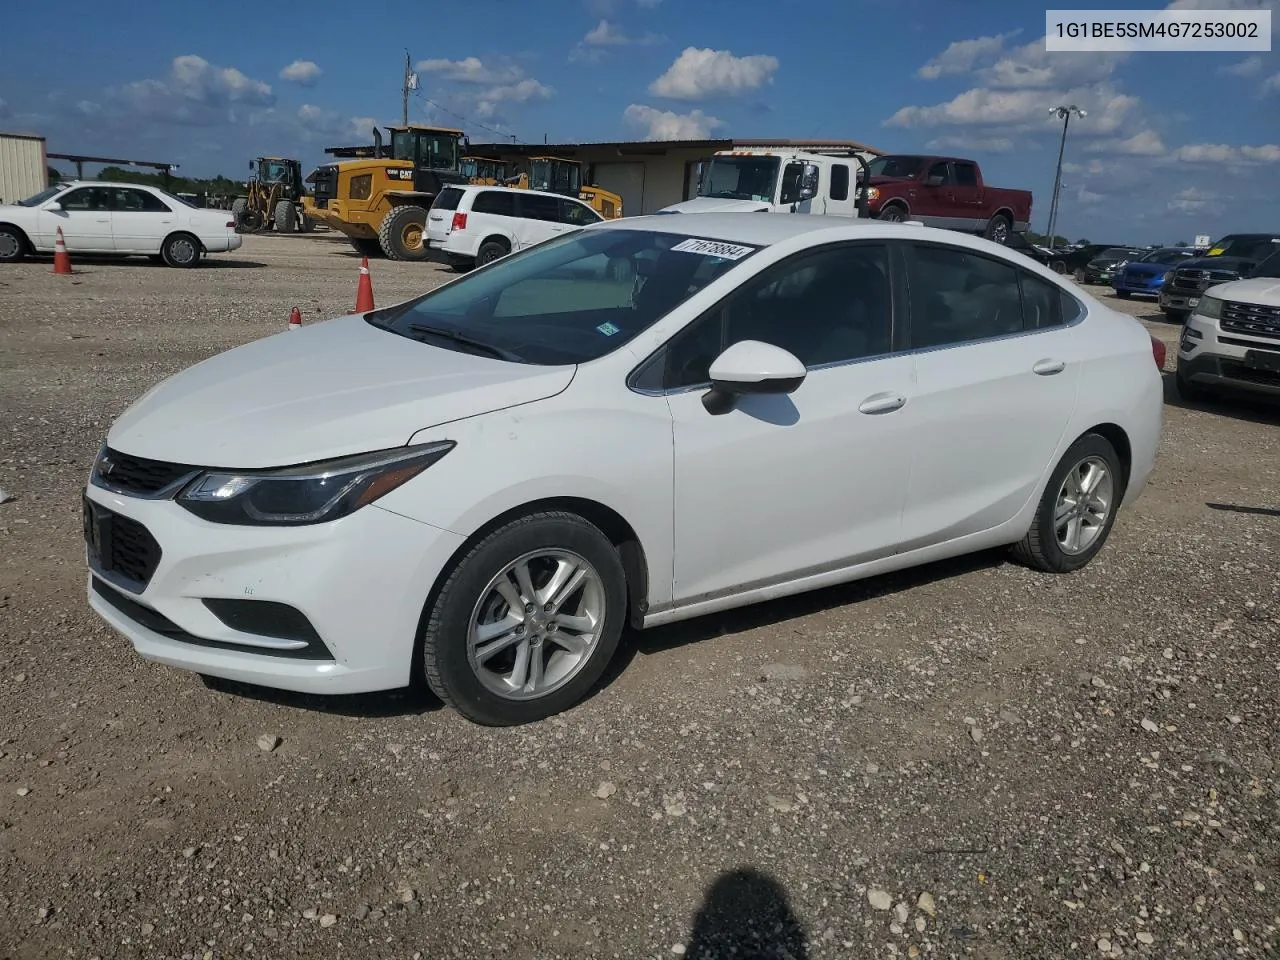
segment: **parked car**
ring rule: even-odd
[[[1058,248],[1054,250],[1054,256],[1050,263],[1050,267],[1057,273],[1071,275],[1078,281],[1083,281],[1084,275],[1084,269],[1088,263],[1104,251],[1110,249],[1124,246],[1117,244],[1087,244],[1082,246],[1067,248]]]
[[[1112,247],[1101,252],[1090,259],[1078,276],[1080,282],[1093,285],[1105,285],[1110,284],[1117,269],[1120,265],[1139,258],[1145,254],[1145,250],[1132,247]]]
[[[1166,279],[1172,273],[1172,268],[1199,255],[1203,252],[1192,248],[1166,247],[1154,249],[1140,257],[1117,265],[1113,273],[1112,283],[1116,296],[1123,299],[1135,295],[1158,296]]]
[[[322,694],[402,688],[417,674],[468,718],[491,725],[533,721],[574,705],[600,680],[626,623],[641,629],[1002,545],[1029,566],[1058,574],[1086,566],[1147,480],[1161,433],[1163,345],[1140,325],[1002,245],[944,230],[843,218],[726,213],[607,220],[514,253],[403,303],[263,338],[210,358],[154,387],[111,426],[84,493],[90,605],[146,658],[216,677]]]
[[[1022,232],[1029,228],[1033,197],[1030,191],[995,187],[985,184],[980,166],[973,160],[948,157],[891,155],[878,157],[870,161],[867,182],[868,213],[879,219],[900,221],[915,220],[930,226],[981,234],[998,242],[1004,241],[1011,232]]]
[[[1271,255],[1280,245],[1280,233],[1231,234],[1214,243],[1204,256],[1189,260],[1174,268],[1162,288],[1159,300],[1160,309],[1168,319],[1180,323],[1197,307],[1200,298],[1209,287],[1238,280]]]
[[[456,268],[464,269],[484,265],[510,253],[538,243],[569,230],[601,221],[602,217],[587,204],[555,193],[502,187],[501,186],[446,186],[437,195],[427,215],[428,248]]]
[[[1054,250],[1029,242],[1024,233],[1010,232],[1003,241],[1004,246],[1020,253],[1045,266],[1050,266],[1055,258]]]
[[[53,253],[59,227],[69,254],[147,255],[172,267],[195,267],[203,255],[239,249],[243,239],[234,231],[234,221],[221,212],[196,209],[172,194],[150,186],[109,182],[74,181],[53,186],[15,205],[0,206],[0,262],[18,262],[28,255]]]
[[[1249,393],[1280,399],[1280,252],[1279,248],[1240,279],[1210,287],[1199,298],[1185,324],[1179,346],[1175,382],[1181,397],[1191,401],[1202,400],[1219,393]]]

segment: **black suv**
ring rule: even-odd
[[[1201,295],[1209,287],[1238,280],[1280,247],[1280,233],[1230,234],[1214,244],[1205,255],[1181,263],[1168,274],[1159,298],[1160,308],[1168,319],[1181,323],[1198,304]]]
[[[1130,247],[1111,247],[1100,252],[1088,261],[1083,268],[1074,272],[1077,280],[1087,284],[1110,284],[1118,267],[1122,264],[1132,260],[1136,260],[1147,254],[1149,250]]]

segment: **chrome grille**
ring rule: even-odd
[[[1228,301],[1223,304],[1220,321],[1222,329],[1229,332],[1267,338],[1280,339],[1280,307]]]

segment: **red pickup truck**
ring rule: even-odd
[[[867,198],[870,216],[885,220],[917,220],[932,226],[980,234],[1002,244],[1011,231],[1025,232],[1030,226],[1032,199],[1031,191],[992,187],[985,185],[977,162],[961,158],[907,155],[879,156],[870,162]]]

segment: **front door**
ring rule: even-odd
[[[898,541],[911,451],[911,356],[894,352],[888,250],[884,244],[860,242],[829,246],[773,265],[676,336],[666,348],[665,388],[674,424],[675,474],[675,555],[673,592],[676,603],[688,603],[823,573],[892,554]],[[788,349],[809,369],[805,381],[791,395],[746,397],[727,414],[713,415],[702,406],[710,364],[729,344],[750,338]]]
[[[983,189],[979,186],[977,168],[974,163],[965,161],[952,162],[953,196],[956,209],[955,216],[965,219],[967,228],[979,229],[985,226]]]
[[[110,188],[87,185],[63,195],[57,209],[47,205],[38,213],[36,246],[43,250],[53,250],[55,245],[57,230],[61,228],[68,252],[114,253],[112,198]]]
[[[915,350],[914,453],[903,523],[904,551],[986,531],[1013,518],[1032,495],[1073,414],[1081,371],[1078,332],[1063,324],[1064,296],[1056,285],[1008,263],[945,244],[916,242],[908,244],[911,294],[911,345]]]
[[[958,216],[956,208],[950,164],[944,161],[939,161],[930,167],[921,183],[918,199],[911,203],[911,213],[915,219],[920,219],[934,226],[950,227],[954,225],[952,221]]]

